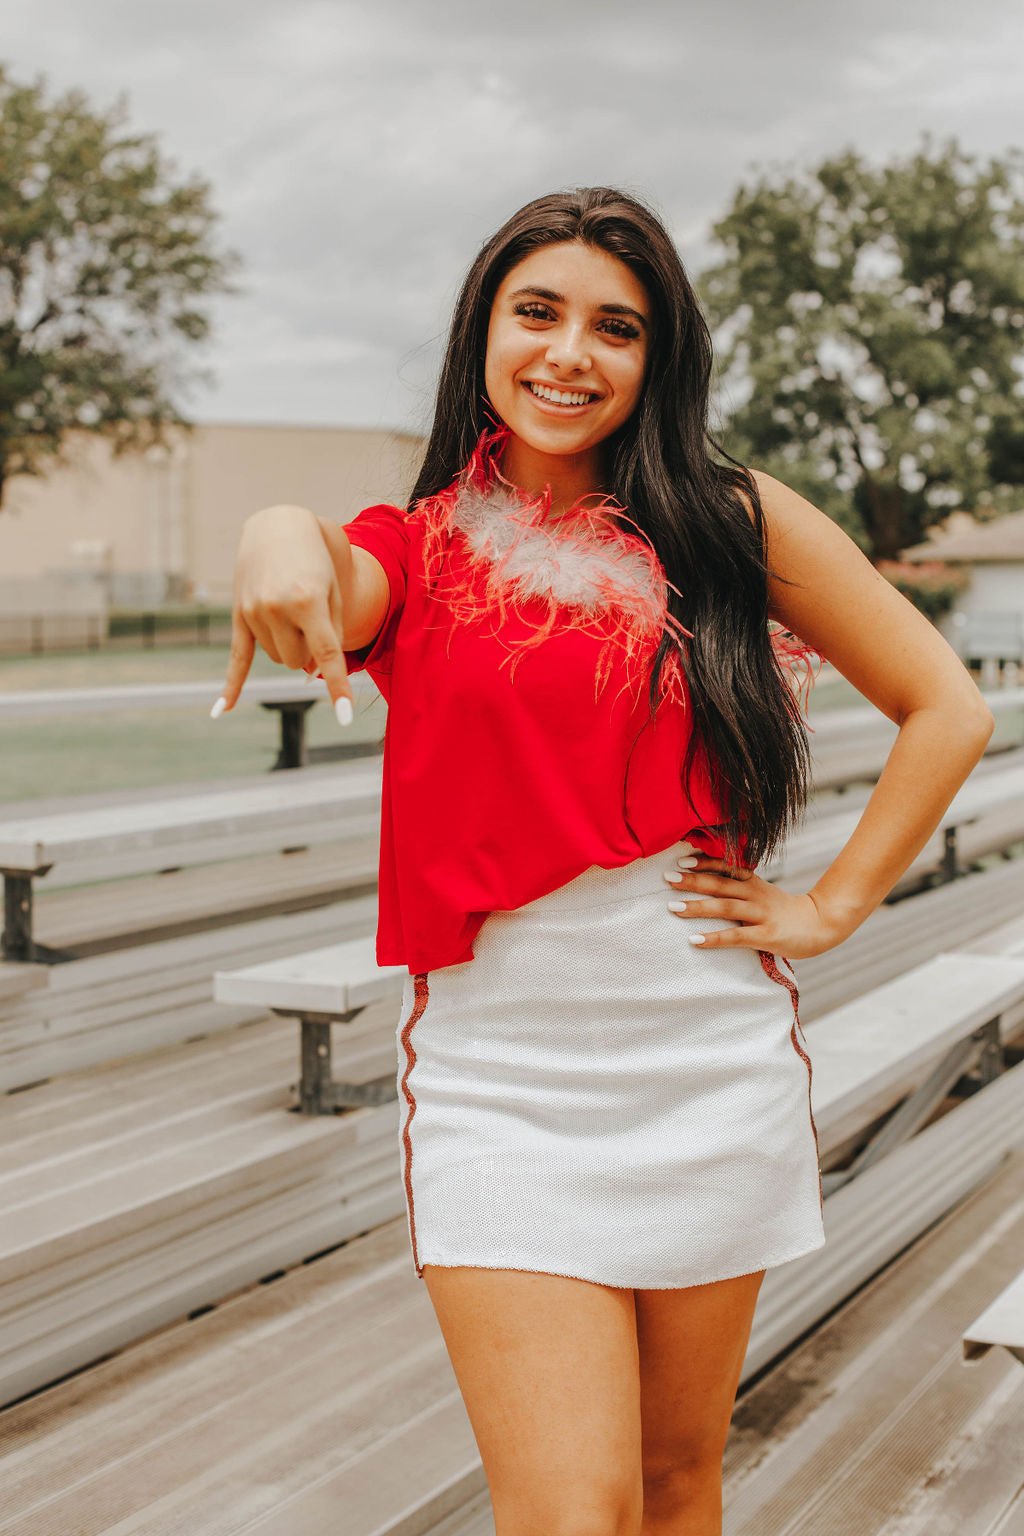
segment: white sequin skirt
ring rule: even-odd
[[[550,1272],[621,1287],[666,1288],[707,1283],[783,1264],[825,1243],[817,1138],[810,1101],[811,1061],[799,1022],[796,974],[782,957],[748,947],[706,949],[689,944],[689,933],[739,926],[731,919],[674,916],[666,907],[675,894],[661,877],[691,845],[683,843],[613,871],[596,866],[559,889],[514,911],[490,914],[475,940],[472,961],[406,978],[397,1036],[400,1147],[412,1256],[418,1277],[426,1264]]]

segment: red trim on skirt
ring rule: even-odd
[[[424,972],[414,975],[414,1005],[402,1030],[401,1042],[406,1055],[406,1065],[401,1084],[408,1106],[408,1113],[403,1131],[404,1157],[404,1181],[408,1207],[413,1258],[417,1276],[422,1279],[422,1266],[420,1265],[416,1237],[412,1182],[412,1145],[410,1129],[416,1106],[415,1099],[408,1080],[416,1059],[416,1055],[411,1038],[414,1025],[422,1015],[429,999],[428,973]]]
[[[811,1060],[797,1035],[798,1028],[803,1035],[798,1013],[799,999],[799,990],[795,982],[780,969],[772,952],[761,950],[757,950],[762,967],[771,979],[782,984],[789,990],[793,1002],[794,1021],[790,1031],[790,1037],[796,1050],[806,1064],[808,1079],[808,1111],[815,1144],[816,1153],[819,1163],[819,1200],[822,1213],[824,1204],[823,1195],[823,1185],[820,1168],[820,1150],[816,1125],[814,1119],[811,1098],[812,1068]],[[782,956],[787,965],[791,965],[787,957]]]

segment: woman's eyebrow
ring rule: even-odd
[[[608,303],[597,306],[599,312],[620,316],[629,316],[635,319],[646,331],[649,327],[646,318],[639,312],[630,306],[619,303]],[[553,303],[566,303],[565,297],[551,290],[540,287],[526,287],[514,291],[507,296],[511,299],[527,296],[537,297]]]

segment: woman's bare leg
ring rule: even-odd
[[[764,1270],[746,1276],[683,1289],[637,1290],[635,1296],[640,1372],[644,1487],[642,1536],[720,1536],[722,1525],[722,1460]]]
[[[642,1508],[640,1385],[633,1291],[544,1273],[427,1265],[422,1270],[481,1454],[494,1509],[497,1536],[639,1536]]]

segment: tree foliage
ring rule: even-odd
[[[877,169],[849,150],[803,174],[770,173],[738,190],[726,215],[713,228],[723,256],[698,277],[698,288],[718,345],[719,395],[726,445],[734,456],[785,481],[834,516],[874,559],[893,558],[958,508],[990,514],[1016,508],[1024,473],[1024,156],[1018,149],[980,166],[951,140],[937,148],[927,133],[918,151]]]
[[[44,79],[21,85],[0,65],[0,489],[13,474],[42,474],[48,464],[65,457],[69,433],[83,430],[109,437],[116,453],[164,440],[168,424],[185,422],[176,402],[189,383],[209,372],[188,363],[188,352],[210,334],[206,300],[216,292],[230,292],[237,255],[216,249],[209,185],[197,178],[179,179],[151,136],[127,131],[127,104],[122,100],[106,113],[94,110],[79,90],[49,101]]]

